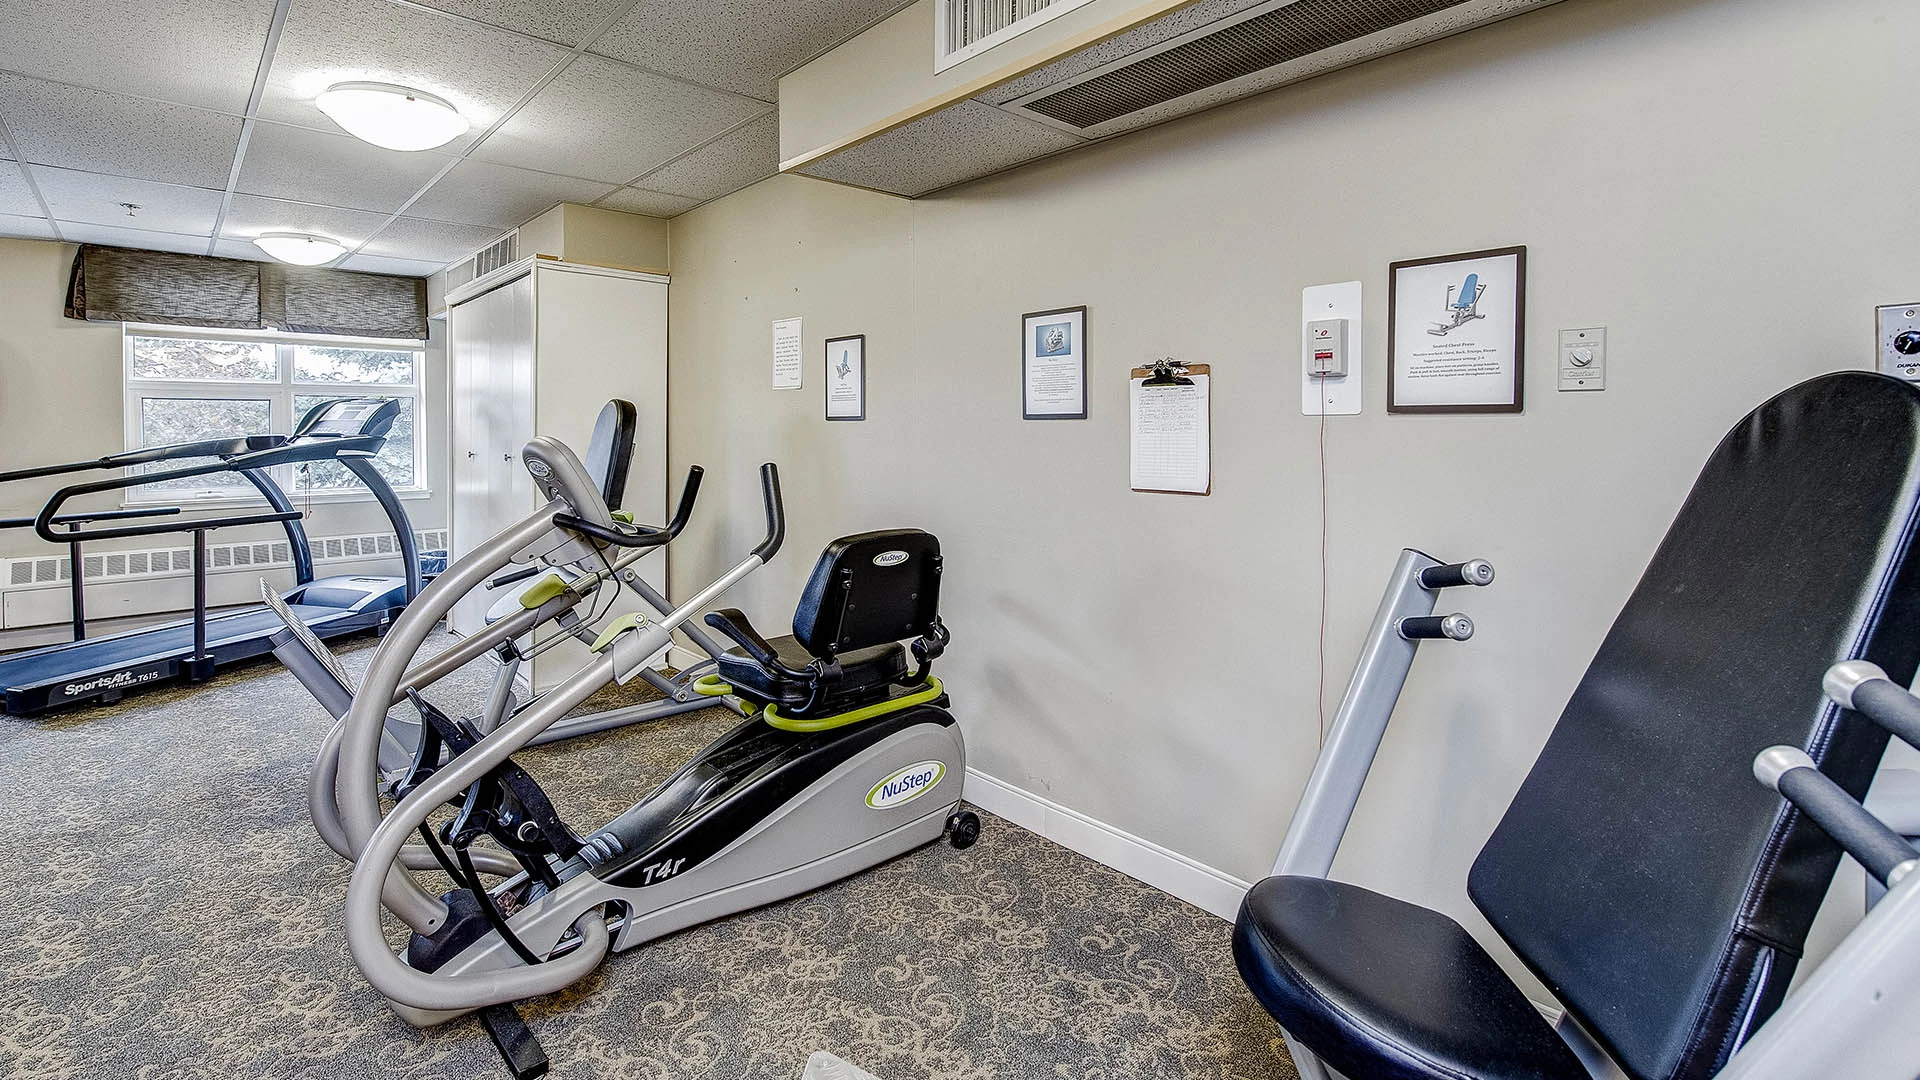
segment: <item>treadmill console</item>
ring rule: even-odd
[[[302,419],[293,433],[292,440],[365,436],[386,436],[390,431],[399,412],[399,401],[386,398],[355,398],[329,401],[314,407]]]

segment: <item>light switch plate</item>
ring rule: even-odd
[[[1559,368],[1559,391],[1597,391],[1605,389],[1606,369],[1606,332],[1604,327],[1560,330],[1559,335],[1558,364]]]
[[[1920,382],[1920,304],[1884,305],[1876,309],[1877,335],[1877,352],[1880,371],[1911,381]],[[1910,352],[1902,351],[1903,347],[1914,351]]]
[[[1351,281],[1303,288],[1299,376],[1301,380],[1303,415],[1353,415],[1362,412],[1362,282]],[[1327,319],[1347,319],[1347,374],[1341,377],[1317,378],[1308,374],[1307,367],[1311,363],[1312,347],[1307,323]]]

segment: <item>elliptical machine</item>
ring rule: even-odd
[[[623,529],[612,517],[577,458],[559,442],[541,436],[527,445],[522,460],[549,503],[454,564],[409,607],[382,642],[342,724],[336,797],[355,865],[347,897],[347,935],[355,963],[405,1020],[424,1027],[479,1009],[517,1076],[539,1075],[545,1059],[515,1017],[492,1007],[560,990],[593,972],[607,954],[712,919],[789,897],[849,876],[948,834],[962,848],[978,837],[978,818],[959,809],[965,770],[964,742],[931,666],[949,638],[936,613],[941,563],[936,539],[915,529],[863,534],[829,544],[812,576],[789,636],[767,641],[735,610],[713,614],[707,622],[742,644],[724,654],[712,692],[729,692],[761,711],[717,740],[635,806],[592,833],[576,833],[511,756],[608,683],[625,683],[688,620],[774,555],[784,538],[777,469],[761,466],[768,535],[751,553],[689,601],[656,619],[631,614],[614,621],[599,635],[589,664],[487,734],[448,716],[403,683],[415,652],[455,600],[511,563],[536,561],[617,580],[615,550],[657,546],[664,539]],[[388,816],[380,813],[377,765],[389,704],[410,697],[428,729],[453,752],[441,762],[423,758]],[[455,888],[437,897],[413,876],[416,830]],[[407,948],[396,956],[381,927],[383,907],[413,929]],[[451,803],[459,813],[437,836],[423,828],[430,814]],[[901,641],[909,636],[917,666],[909,676]],[[480,875],[513,875],[489,888]]]

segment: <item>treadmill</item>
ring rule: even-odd
[[[411,524],[395,492],[373,465],[400,411],[393,399],[361,398],[326,401],[307,412],[291,435],[258,435],[147,448],[92,460],[0,474],[0,482],[189,459],[215,458],[211,464],[190,465],[72,485],[57,491],[34,518],[0,521],[0,527],[31,527],[44,540],[67,545],[71,554],[75,641],[0,656],[0,692],[5,713],[22,717],[78,704],[114,702],[127,693],[177,681],[200,682],[212,677],[218,667],[271,652],[271,637],[286,624],[264,603],[208,614],[206,533],[215,529],[279,522],[287,534],[297,585],[280,596],[291,612],[320,639],[386,626],[420,590],[420,568]],[[81,542],[172,533],[192,534],[193,617],[102,637],[85,636]],[[337,460],[370,490],[392,524],[406,576],[342,576],[314,579],[311,549],[298,513],[266,470],[281,464]],[[62,513],[64,504],[76,497],[223,472],[240,472],[268,503],[271,511],[184,518],[179,507]],[[165,521],[120,524],[124,519],[167,517]]]

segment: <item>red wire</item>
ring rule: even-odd
[[[1319,719],[1319,744],[1324,747],[1325,729],[1326,628],[1328,598],[1328,513],[1326,435],[1326,403],[1324,387],[1316,384],[1316,395],[1320,403],[1319,430],[1320,501],[1321,519],[1320,556],[1321,579],[1318,648],[1318,677],[1317,704]]]

